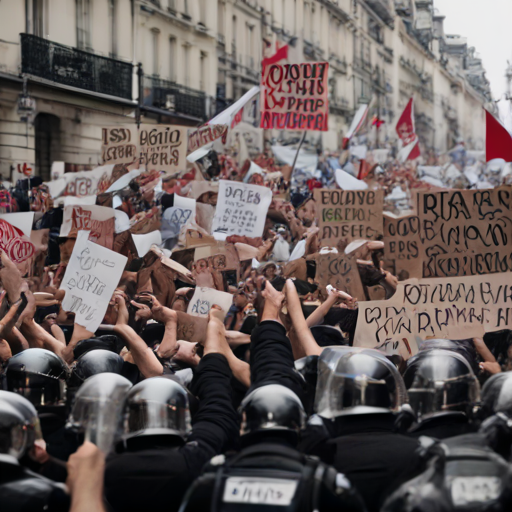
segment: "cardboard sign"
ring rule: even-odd
[[[24,235],[23,231],[0,218],[0,252],[3,251],[13,263],[18,264],[27,260],[35,254],[35,247],[28,237]]]
[[[203,126],[202,126],[196,130],[189,131],[188,138],[188,152],[190,153],[205,145],[210,143],[222,137],[225,139],[227,135],[228,127],[227,125],[214,125],[208,124]]]
[[[218,240],[225,240],[227,236],[236,235],[251,237],[262,237],[268,209],[272,200],[272,191],[265,187],[220,179],[219,186],[219,193],[212,231],[214,237]]]
[[[141,125],[139,133],[140,157],[140,165],[148,171],[156,171],[171,174],[186,170],[187,138],[188,127],[172,125]]]
[[[214,244],[217,242],[213,236],[206,235],[197,230],[193,229],[186,229],[186,247],[187,249]]]
[[[127,126],[123,126],[107,127],[102,129],[102,145],[101,150],[103,163],[106,164],[132,163],[139,159],[139,145],[137,128],[134,124]]]
[[[359,312],[354,345],[377,348],[389,354],[398,353],[407,358],[415,354],[421,341],[431,337],[456,340],[482,336],[486,332],[490,332],[512,328],[512,273],[478,276],[411,280],[399,283],[396,293],[389,301],[359,302]]]
[[[329,64],[325,62],[309,62],[300,64],[274,64],[265,66],[262,77],[261,96],[260,101],[261,117],[260,128],[267,129],[277,129],[323,131],[328,131],[328,72]]]
[[[325,287],[329,284],[338,290],[343,291],[355,298],[361,300],[365,298],[364,290],[359,273],[356,260],[353,255],[347,254],[340,252],[339,253],[317,254],[316,259],[316,274],[315,279],[321,287]]]
[[[318,220],[318,225],[320,229],[319,237],[322,246],[331,246],[336,247],[339,241],[349,242],[353,240],[362,239],[373,240],[383,233],[383,191],[347,191],[332,189],[314,189],[314,196]]]
[[[91,332],[95,332],[101,323],[107,310],[111,297],[119,282],[127,261],[126,257],[98,245],[88,240],[89,233],[81,231],[78,236],[60,288],[65,290],[66,294],[62,304],[63,311],[76,313],[75,322]]]
[[[223,292],[211,288],[197,287],[188,307],[187,313],[191,315],[206,318],[212,306],[217,305],[221,307],[224,313],[224,318],[232,305],[233,294]]]
[[[423,277],[444,277],[485,274],[512,271],[512,191],[510,186],[487,190],[448,190],[436,192],[420,192],[417,197],[418,213],[421,223],[421,234],[425,257]]]
[[[392,260],[395,266],[395,270],[394,274],[402,281],[412,278],[422,278],[424,251],[421,241],[420,232],[420,219],[416,216],[408,216],[397,218],[389,217],[384,212],[384,238],[386,259]]]
[[[113,249],[113,236],[115,229],[115,209],[95,205],[93,206],[66,206],[64,209],[63,222],[61,226],[60,236],[75,238],[79,230],[90,231],[90,239],[100,245],[109,249]]]

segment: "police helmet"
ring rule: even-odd
[[[21,395],[11,392],[3,390],[0,390],[0,403],[7,403],[16,409],[23,417],[25,421],[25,426],[27,437],[27,448],[29,448],[33,445],[35,441],[43,439],[40,422],[37,411],[32,403]]]
[[[29,348],[11,357],[6,365],[4,378],[7,390],[17,393],[25,397],[37,408],[48,406],[65,405],[65,385],[68,374],[68,367],[61,358],[51,351],[38,348]]]
[[[113,445],[114,441],[121,433],[123,420],[122,413],[124,402],[128,392],[132,386],[131,382],[126,378],[114,373],[102,373],[92,376],[87,379],[76,393],[66,427],[84,435],[85,439],[92,442],[102,449],[103,453],[108,453]]]
[[[12,405],[6,402],[0,402],[0,454],[12,456],[18,459],[22,457],[27,447],[27,438],[25,426],[26,421],[22,414]]]
[[[244,436],[250,434],[273,431],[274,432],[288,432],[298,436],[299,431],[305,427],[306,415],[303,405],[297,395],[288,388],[284,386],[275,384],[271,384],[257,388],[247,395],[241,403],[240,410],[242,414],[241,435]]]
[[[85,353],[80,356],[72,370],[69,385],[79,386],[88,378],[94,375],[102,373],[110,373],[121,374],[124,362],[121,356],[108,350],[96,349]]]
[[[437,349],[421,352],[408,361],[404,376],[404,380],[408,390],[409,402],[419,419],[441,413],[456,412],[461,412],[469,415],[475,405],[479,401],[480,389],[478,381],[468,361],[461,355],[452,351]]]
[[[398,412],[406,401],[407,395],[404,383],[395,365],[383,354],[376,350],[357,347],[328,347],[322,351],[318,363],[318,376],[315,400],[315,412],[322,417],[331,419],[340,416],[366,414]]]
[[[137,437],[157,435],[166,435],[177,436],[185,439],[191,430],[189,403],[187,392],[180,384],[171,378],[163,377],[152,377],[137,384],[129,392],[125,403],[124,412],[125,419],[124,432],[124,438],[129,439]]]
[[[494,414],[501,413],[505,415],[508,419],[512,419],[512,372],[507,372],[494,375],[487,380],[482,388],[481,397],[481,407],[480,412],[482,418],[486,418]]]

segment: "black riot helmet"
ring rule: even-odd
[[[62,359],[51,351],[38,348],[30,348],[13,356],[6,364],[4,377],[7,390],[17,393],[25,397],[38,409],[47,406],[59,406],[65,404],[65,395],[66,379],[68,375],[68,368]]]
[[[179,383],[172,379],[165,377],[152,377],[137,384],[129,392],[125,402],[124,411],[125,422],[123,439],[129,439],[146,436],[175,436],[185,439],[191,430],[189,404],[187,392]]]
[[[407,393],[402,379],[395,365],[383,354],[377,350],[354,347],[328,347],[323,350],[318,361],[318,375],[315,399],[315,412],[322,417],[330,419],[342,416],[367,414],[398,412],[406,401]]]
[[[123,342],[115,335],[102,335],[102,336],[85,339],[78,342],[73,350],[74,358],[75,360],[89,351],[101,349],[110,351],[119,354],[123,347]]]
[[[494,414],[500,413],[505,415],[508,419],[512,419],[512,372],[505,372],[494,375],[487,380],[482,388],[481,397],[481,405],[480,412],[482,419],[486,418]]]
[[[404,380],[408,390],[409,402],[419,419],[443,413],[458,412],[470,415],[475,404],[479,401],[480,389],[478,381],[468,361],[462,356],[452,351],[437,349],[424,352],[422,351],[408,361],[404,376]]]
[[[298,396],[287,387],[276,384],[271,384],[257,388],[247,395],[241,403],[240,410],[242,416],[241,435],[251,437],[267,433],[274,434],[284,434],[291,437],[293,442],[297,442],[299,433],[305,426],[306,414],[303,406]]]
[[[26,420],[21,413],[12,405],[6,402],[0,402],[0,454],[9,455],[18,459],[22,457],[27,447],[27,437],[25,427]]]
[[[110,373],[121,374],[124,362],[121,356],[108,350],[96,349],[85,353],[79,357],[72,371],[69,385],[78,387],[88,378],[94,375],[102,373]]]
[[[3,390],[0,390],[0,403],[7,403],[16,409],[23,417],[25,421],[25,427],[27,438],[26,447],[31,448],[35,441],[43,439],[40,423],[37,411],[32,403],[21,395],[11,392]]]

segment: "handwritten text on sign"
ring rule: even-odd
[[[396,293],[390,300],[365,302],[359,303],[359,312],[354,345],[381,349],[387,353],[399,353],[406,358],[415,353],[419,342],[430,337],[453,339],[462,339],[483,335],[483,333],[512,328],[512,273],[479,276],[455,277],[450,279],[438,278],[405,281],[399,284]]]
[[[109,302],[119,282],[127,261],[126,257],[96,244],[88,240],[88,232],[80,230],[60,288],[67,291],[61,307],[65,311],[76,313],[75,322],[91,332],[95,332],[101,323],[107,310]]]
[[[328,69],[329,65],[326,61],[313,63],[291,64],[281,65],[277,64],[266,66],[262,78],[261,97],[260,101],[261,115],[260,129],[276,129],[328,131]]]
[[[358,239],[374,239],[379,235],[383,235],[383,191],[348,191],[325,189],[314,189],[314,200],[315,198],[320,231],[319,236],[323,247],[328,245],[335,246],[341,240],[349,242]]]
[[[510,187],[502,187],[488,190],[464,191],[454,190],[418,193],[418,214],[421,224],[421,235],[425,260],[423,277],[442,277],[486,274],[512,271],[512,193]]]
[[[121,126],[102,128],[102,158],[104,164],[115,164],[124,163],[128,164],[136,161],[139,157],[139,148],[137,128],[134,124],[130,126]]]
[[[32,257],[35,253],[35,248],[31,241],[26,237],[22,231],[4,220],[0,218],[0,251],[4,251],[11,261],[15,263],[21,263]]]
[[[207,317],[212,306],[216,305],[221,308],[225,317],[231,306],[233,297],[230,293],[227,293],[210,288],[204,287],[196,287],[194,294],[189,304],[187,313],[194,316],[203,317]]]
[[[218,239],[224,239],[228,236],[236,234],[237,235],[252,237],[260,237],[263,233],[267,212],[272,199],[272,191],[265,187],[224,180],[220,180],[218,200],[212,229],[214,236]]]

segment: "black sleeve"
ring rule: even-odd
[[[238,440],[239,431],[238,416],[232,404],[231,380],[232,374],[226,359],[222,354],[212,353],[203,357],[196,370],[191,386],[191,392],[199,398],[199,406],[192,420],[192,432],[187,442],[195,442],[209,452],[209,458],[223,451]]]
[[[292,348],[283,325],[275,321],[263,321],[253,332],[251,338],[250,358],[251,374],[251,390],[270,384],[279,384],[289,388],[302,399],[303,391],[303,379],[295,369]]]

